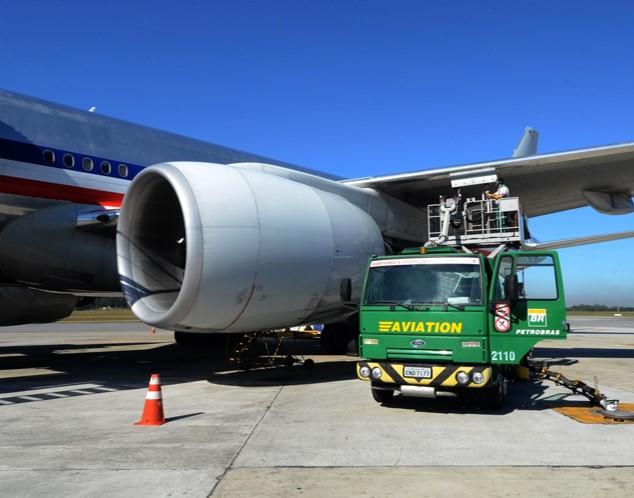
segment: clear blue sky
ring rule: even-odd
[[[98,112],[350,177],[437,167],[509,156],[526,124],[541,131],[540,151],[547,152],[634,140],[634,4],[629,2],[537,1],[530,2],[350,1],[238,1],[225,2],[105,1],[0,1],[0,87],[83,108],[97,106]],[[594,302],[634,306],[634,240],[562,250],[569,303]],[[604,217],[586,209],[534,219],[530,228],[542,240],[634,229],[634,216]]]

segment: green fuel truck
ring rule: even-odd
[[[510,250],[501,247],[494,251],[475,252],[440,246],[409,249],[399,254],[372,258],[366,274],[359,315],[360,328],[359,349],[362,360],[357,363],[357,374],[359,379],[369,382],[374,400],[383,403],[388,402],[398,390],[404,396],[427,397],[452,397],[468,392],[478,397],[485,406],[499,409],[505,402],[507,379],[516,367],[521,366],[534,345],[544,339],[565,339],[570,328],[566,321],[564,291],[558,257],[555,252]]]

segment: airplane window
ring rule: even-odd
[[[69,168],[73,168],[75,164],[75,159],[73,155],[68,153],[65,153],[63,157],[63,161],[65,166]]]
[[[118,167],[118,173],[120,177],[124,177],[124,178],[128,176],[128,169],[127,165],[123,164],[119,164]]]
[[[108,161],[102,161],[101,164],[101,172],[104,174],[108,175],[110,174],[112,170],[111,165]]]
[[[84,157],[82,160],[82,166],[85,171],[92,171],[94,167],[93,161],[92,159],[88,157]]]
[[[51,164],[55,162],[55,154],[53,151],[49,150],[44,150],[43,153],[43,157],[44,161]]]

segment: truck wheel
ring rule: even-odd
[[[499,410],[503,408],[505,404],[506,400],[507,390],[507,381],[505,377],[501,376],[497,385],[485,389],[484,396],[484,407],[488,409],[495,410]]]
[[[375,401],[382,403],[387,403],[392,400],[394,394],[394,390],[388,390],[371,388],[372,395]]]

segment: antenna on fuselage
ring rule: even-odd
[[[97,108],[94,106],[93,106],[89,108],[88,112],[95,113]]]

